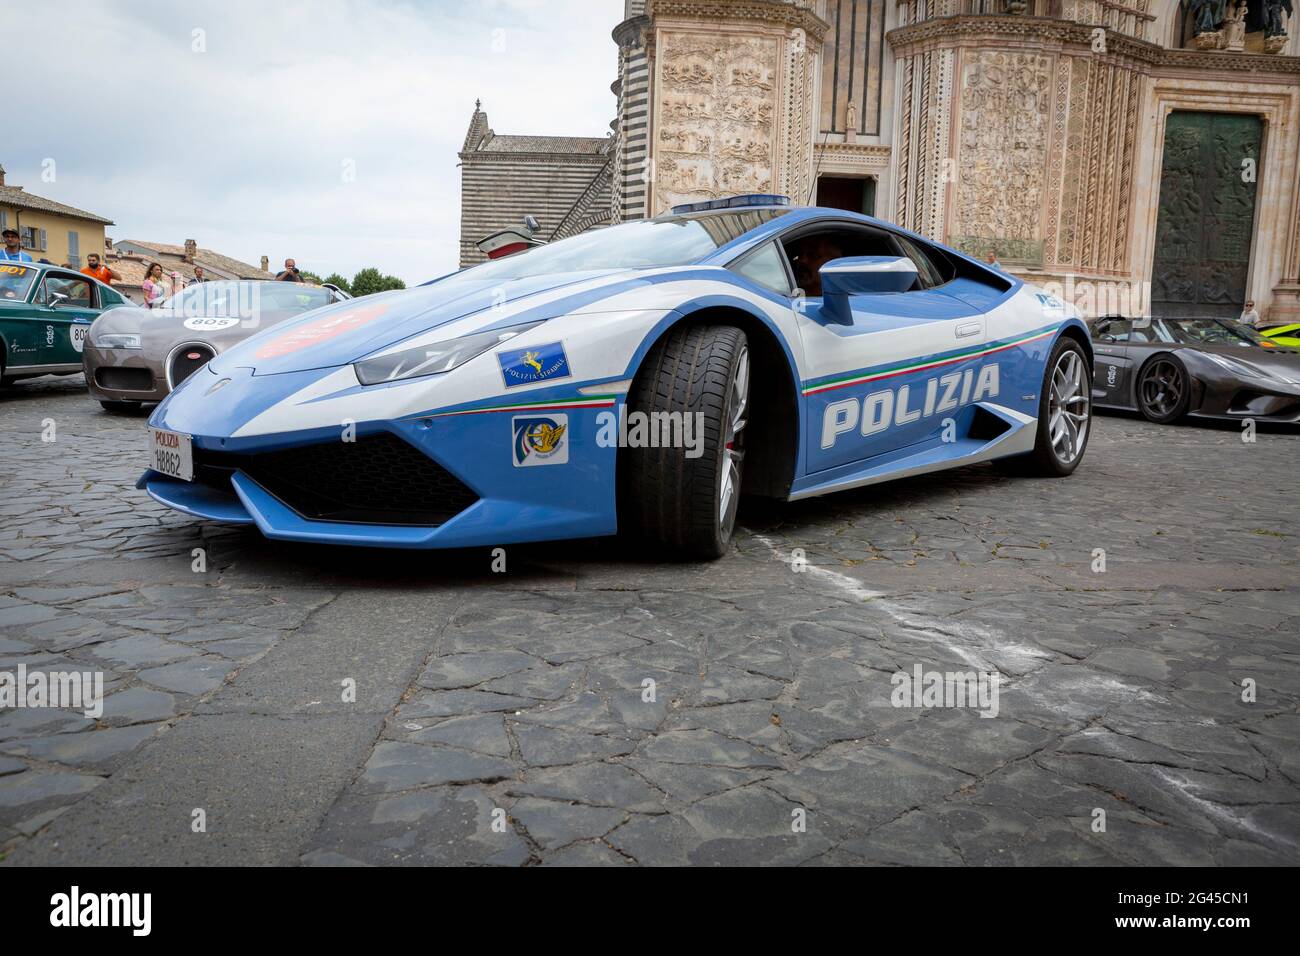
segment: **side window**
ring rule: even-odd
[[[1130,340],[1132,329],[1132,321],[1127,319],[1113,319],[1100,322],[1097,327],[1098,337],[1105,337],[1105,341],[1126,342]]]
[[[791,291],[788,275],[781,255],[774,242],[767,242],[744,258],[741,262],[733,267],[734,271],[748,278],[762,286],[782,295],[789,295]]]
[[[1154,333],[1151,320],[1148,318],[1134,322],[1130,322],[1131,330],[1127,341],[1145,343],[1159,341],[1159,337]]]
[[[945,274],[935,256],[911,239],[900,235],[893,236],[904,253],[916,266],[918,274],[918,281],[910,291],[915,291],[938,287],[953,277]]]
[[[822,296],[820,270],[827,261],[847,257],[882,256],[898,256],[897,248],[886,233],[867,227],[838,227],[802,234],[784,242],[785,251],[793,269],[796,283],[806,296],[817,297]]]
[[[43,301],[49,302],[52,295],[56,293],[62,293],[68,296],[68,305],[88,308],[92,306],[92,295],[90,283],[84,279],[75,279],[67,276],[47,275],[44,285]]]

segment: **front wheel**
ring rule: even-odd
[[[1137,402],[1140,412],[1151,422],[1161,424],[1171,424],[1182,418],[1188,410],[1191,396],[1187,371],[1181,360],[1171,355],[1160,355],[1151,360],[1143,369],[1140,375],[1137,388]]]
[[[1078,466],[1086,449],[1090,430],[1091,392],[1091,372],[1084,348],[1073,338],[1061,337],[1049,355],[1041,391],[1035,445],[1033,452],[1000,461],[1002,468],[1010,473],[1048,477],[1064,477],[1070,475]]]
[[[743,478],[745,430],[749,405],[750,361],[745,333],[733,326],[698,325],[673,329],[648,355],[627,398],[628,446],[619,452],[621,514],[626,528],[674,551],[713,560],[725,553],[731,542]]]

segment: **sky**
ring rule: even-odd
[[[20,6],[24,32],[43,41],[6,44],[8,91],[19,95],[0,131],[0,157],[9,185],[111,218],[108,237],[180,244],[186,240],[254,264],[265,254],[277,268],[287,256],[321,277],[336,271],[349,278],[368,265],[413,284],[454,270],[458,263],[460,184],[458,158],[477,97],[498,134],[606,135],[617,106],[609,85],[617,78],[617,49],[609,34],[621,19],[623,0],[220,0],[136,0],[111,4],[78,0],[46,0]]]

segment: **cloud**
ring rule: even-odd
[[[48,39],[10,50],[23,109],[21,121],[8,126],[0,153],[10,184],[112,218],[112,236],[179,243],[186,238],[244,260],[295,258],[304,269],[350,275],[370,264],[414,283],[456,268],[460,202],[457,158],[476,98],[482,98],[493,128],[504,134],[604,135],[617,107],[608,86],[615,77],[617,54],[609,33],[622,15],[622,0],[409,0],[317,0],[287,4],[233,0],[179,4],[139,0],[110,7],[86,1],[23,6],[24,33]],[[45,160],[54,160],[55,182],[41,181]]]

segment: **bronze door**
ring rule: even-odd
[[[1255,210],[1262,130],[1261,118],[1252,115],[1178,111],[1167,117],[1152,280],[1152,315],[1239,317],[1245,298]]]

